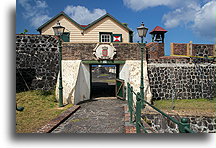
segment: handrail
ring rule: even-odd
[[[143,125],[139,122],[138,125],[139,123],[139,125],[145,133],[148,133]]]
[[[184,127],[185,130],[190,133],[196,133],[194,131],[187,127]]]
[[[131,102],[133,101],[133,93],[136,97],[136,127],[137,133],[140,133],[140,127],[145,131],[143,132],[147,132],[144,127],[141,123],[141,100],[144,101],[144,104],[147,104],[155,110],[173,122],[178,125],[179,131],[181,133],[195,133],[194,131],[190,129],[190,124],[188,122],[187,118],[182,118],[180,122],[172,117],[168,115],[151,104],[149,103],[141,97],[139,92],[137,93],[133,91],[133,87],[128,83],[128,103],[130,115],[131,122],[132,122],[132,117],[133,119],[132,115],[133,105]]]

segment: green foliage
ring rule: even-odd
[[[21,34],[25,34],[29,31],[26,29],[25,28],[23,33],[19,33]]]

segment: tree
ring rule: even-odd
[[[21,34],[25,34],[29,31],[26,29],[25,28],[23,33],[19,33]]]

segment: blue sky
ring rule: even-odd
[[[144,22],[145,26],[149,28],[149,33],[155,26],[160,26],[169,31],[165,35],[165,54],[170,55],[169,48],[171,42],[182,43],[188,43],[189,41],[193,41],[193,43],[215,43],[216,31],[216,0],[185,0],[187,1],[179,0],[17,0],[16,7],[16,33],[20,33],[27,29],[29,34],[38,34],[36,29],[45,22],[60,12],[63,11],[80,24],[88,24],[106,13],[109,13],[121,22],[124,23],[128,23],[129,27],[134,31],[134,42],[138,42],[139,38],[136,31],[136,27],[140,26],[140,22]],[[147,43],[151,41],[151,36],[148,34],[146,38]]]

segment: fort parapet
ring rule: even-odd
[[[164,56],[164,43],[149,43],[145,46],[147,50],[146,55],[148,66],[148,75],[151,91],[153,95],[153,99],[170,99],[173,97],[180,99],[203,98],[211,98],[215,97],[216,85],[215,76],[215,63],[211,60],[202,60],[202,57],[212,58],[215,57],[215,45],[207,44],[196,44],[188,43],[184,44],[174,43],[171,44],[171,56]],[[17,91],[21,91],[31,89],[40,89],[47,90],[54,89],[57,83],[58,69],[58,58],[57,39],[51,35],[16,35],[16,75]],[[113,43],[113,47],[117,50],[114,59],[110,64],[118,64],[121,72],[120,72],[119,76],[126,81],[133,81],[139,84],[140,52],[140,46],[136,43]],[[85,61],[97,61],[97,58],[93,54],[93,50],[98,43],[63,43],[63,63],[67,65],[73,64],[80,60],[77,64],[78,68],[76,71],[78,76],[80,69],[88,82],[89,79],[85,73],[89,68],[89,64],[85,63]],[[71,74],[71,78],[79,79]],[[82,67],[80,68],[80,62],[81,62]],[[78,84],[74,82],[73,85]]]

